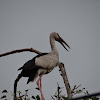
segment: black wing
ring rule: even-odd
[[[20,68],[17,70],[23,70],[21,69],[27,70],[31,70],[32,68],[36,68],[35,62],[35,58],[37,58],[44,55],[49,54],[47,53],[42,53],[36,56],[32,59],[28,61]]]

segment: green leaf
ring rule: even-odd
[[[67,97],[63,96],[61,97],[65,100],[69,99]]]
[[[6,98],[6,95],[5,95],[1,97],[1,99]]]
[[[2,93],[8,93],[7,90],[3,90]]]
[[[99,98],[95,97],[91,97],[92,100],[99,100]]]
[[[35,99],[35,97],[33,96],[30,98]]]
[[[40,98],[38,94],[36,97],[37,100],[40,100]]]
[[[25,90],[25,92],[28,92],[30,90]]]
[[[77,94],[81,93],[83,91],[81,90],[77,90],[76,93]]]
[[[74,88],[76,88],[76,85],[74,85]]]
[[[30,98],[26,99],[29,100],[30,100]]]
[[[89,98],[85,98],[84,100],[89,100]]]
[[[57,98],[57,95],[55,95],[53,96]]]
[[[86,89],[86,94],[89,95],[88,91]]]
[[[16,91],[21,94],[23,92],[20,91]]]
[[[40,89],[38,88],[34,88],[38,90]]]

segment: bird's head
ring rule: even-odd
[[[52,37],[54,37],[55,40],[62,44],[61,45],[68,51],[68,49],[65,46],[66,45],[70,49],[69,45],[59,35],[57,32],[53,32],[51,34]],[[64,45],[64,44],[66,44]]]

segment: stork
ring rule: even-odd
[[[68,50],[65,46],[65,45],[70,49],[69,45],[60,37],[58,33],[54,32],[53,31],[50,35],[50,42],[51,48],[51,52],[47,53],[43,53],[36,56],[32,59],[28,61],[20,68],[17,70],[22,70],[21,72],[16,79],[14,85],[14,100],[16,100],[17,96],[16,98],[17,83],[20,79],[22,77],[28,77],[28,79],[27,84],[32,81],[33,81],[39,76],[40,76],[37,82],[37,85],[40,91],[42,100],[45,100],[42,92],[42,88],[41,79],[44,74],[47,74],[51,72],[59,63],[59,54],[56,48],[55,41],[55,40],[59,42],[59,44],[60,42],[62,46],[68,51]]]

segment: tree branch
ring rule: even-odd
[[[0,54],[0,58],[1,57],[12,54],[17,53],[23,52],[26,51],[34,52],[38,54],[43,53],[32,48],[26,48],[24,49],[14,50],[6,53]]]
[[[63,78],[66,89],[68,95],[68,99],[72,99],[72,93],[70,85],[68,79],[65,68],[63,63],[59,63],[59,67],[62,75],[61,75]]]

